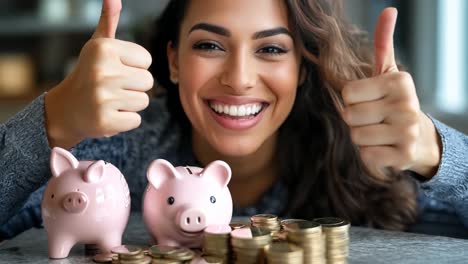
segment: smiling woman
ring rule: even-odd
[[[310,218],[321,215],[339,215],[364,224],[400,229],[413,221],[416,213],[415,190],[407,177],[395,173],[384,180],[375,179],[360,161],[358,150],[351,143],[347,126],[342,120],[338,108],[342,82],[365,77],[370,71],[370,61],[364,60],[367,50],[356,49],[359,41],[345,25],[339,16],[339,10],[323,1],[311,3],[256,1],[255,8],[241,1],[213,1],[207,8],[192,1],[172,1],[157,26],[152,54],[159,58],[164,58],[167,43],[168,60],[152,65],[157,82],[167,88],[169,104],[175,122],[185,125],[188,132],[193,124],[193,133],[185,136],[192,137],[195,156],[203,163],[220,156],[229,163],[243,165],[235,169],[230,187],[236,204],[248,205],[259,198],[274,182],[279,181],[288,186],[289,198],[282,214]],[[261,111],[247,114],[249,108]],[[184,14],[186,19],[176,20]],[[160,25],[173,25],[169,29]]]
[[[48,154],[53,146],[72,148],[74,155],[80,159],[105,159],[119,167],[127,179],[131,192],[133,209],[140,210],[147,164],[162,157],[173,164],[203,167],[215,160],[225,160],[232,169],[232,178],[228,186],[232,195],[235,215],[268,213],[298,218],[336,216],[350,220],[353,224],[400,230],[414,230],[412,226],[434,218],[424,212],[437,212],[444,216],[436,225],[443,226],[445,219],[452,219],[451,226],[463,231],[468,224],[468,210],[465,191],[468,187],[468,165],[463,162],[468,156],[468,137],[427,116],[421,111],[411,75],[399,70],[394,57],[393,36],[397,15],[396,9],[388,8],[383,11],[376,25],[374,55],[364,39],[365,35],[342,19],[340,0],[172,0],[156,23],[149,51],[133,43],[113,39],[118,24],[120,0],[105,0],[100,22],[93,37],[83,48],[77,67],[62,83],[38,99],[0,129],[0,138],[5,138],[0,149],[0,179],[8,184],[1,186],[0,221],[6,234],[15,235],[24,218],[38,220],[25,226],[40,225],[40,218],[34,210],[41,202],[29,195],[48,180]],[[152,75],[165,92],[150,99],[145,92],[153,86]],[[18,140],[24,139],[27,143],[21,151],[17,150]],[[27,209],[19,209],[27,201]],[[419,232],[430,232],[427,227]]]

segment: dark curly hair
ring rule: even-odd
[[[413,179],[403,172],[389,172],[384,175],[371,175],[361,160],[358,147],[352,143],[349,129],[339,113],[339,109],[342,105],[341,90],[345,82],[370,77],[372,73],[372,60],[371,51],[365,34],[345,21],[342,14],[342,4],[340,0],[285,0],[288,11],[290,27],[302,57],[302,68],[304,75],[304,80],[298,88],[293,109],[279,130],[279,139],[276,158],[280,168],[279,175],[288,187],[289,197],[286,214],[295,217],[309,219],[324,216],[338,216],[349,220],[354,224],[402,231],[417,219],[416,188]],[[171,0],[162,15],[156,22],[154,33],[149,49],[156,61],[150,68],[159,86],[165,87],[169,110],[174,121],[180,124],[190,137],[191,125],[182,108],[177,89],[170,80],[166,47],[170,40],[177,47],[180,28],[190,0]]]

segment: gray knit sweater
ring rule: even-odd
[[[44,113],[44,95],[41,95],[22,111],[5,123],[0,125],[0,238],[10,238],[32,227],[42,227],[40,204],[44,187],[51,175],[49,165],[50,151],[45,130]],[[142,125],[137,129],[108,138],[84,140],[71,151],[80,160],[105,160],[117,166],[126,177],[131,192],[132,210],[140,210],[144,190],[147,184],[146,169],[151,161],[158,158],[163,158],[175,165],[197,165],[190,146],[182,142],[182,132],[178,124],[172,123],[163,99],[152,99],[148,108],[142,112]],[[412,227],[410,231],[468,238],[468,136],[461,133],[433,119],[435,125],[442,139],[443,149],[441,164],[437,173],[430,181],[421,182],[419,200],[420,216],[417,224]],[[261,212],[279,214],[287,204],[287,189],[280,184],[275,184],[254,207],[242,208],[234,207],[234,215],[250,215]]]

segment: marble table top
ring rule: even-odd
[[[444,263],[468,263],[468,240],[401,232],[396,232],[357,227],[351,227],[350,232],[351,237],[349,263],[354,264],[362,263],[383,264],[397,263],[402,264],[411,263],[435,263],[439,264]],[[0,263],[34,263],[69,264],[93,263],[92,256],[85,256],[84,245],[76,245],[72,250],[68,258],[57,260],[50,260],[47,255],[47,238],[44,229],[32,229],[23,233],[12,240],[1,242],[0,247]],[[144,227],[141,215],[137,214],[132,214],[123,239],[123,244],[148,245],[150,239]]]

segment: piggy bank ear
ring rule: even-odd
[[[154,188],[159,189],[163,184],[165,182],[173,178],[179,178],[179,175],[172,164],[169,162],[163,159],[157,159],[152,162],[149,166],[148,170],[147,171],[147,177],[148,181],[152,184]]]
[[[220,185],[222,188],[226,187],[229,182],[231,178],[231,170],[229,166],[226,162],[220,160],[216,160],[207,165],[202,172],[202,177],[210,180],[217,181]]]
[[[96,183],[101,181],[102,180],[105,173],[105,163],[102,159],[91,164],[86,171],[84,177],[84,181],[90,183]]]
[[[54,177],[58,177],[65,171],[69,169],[75,169],[77,168],[79,163],[78,161],[71,153],[64,149],[58,147],[54,147],[52,150],[51,154],[50,163],[51,170]]]

